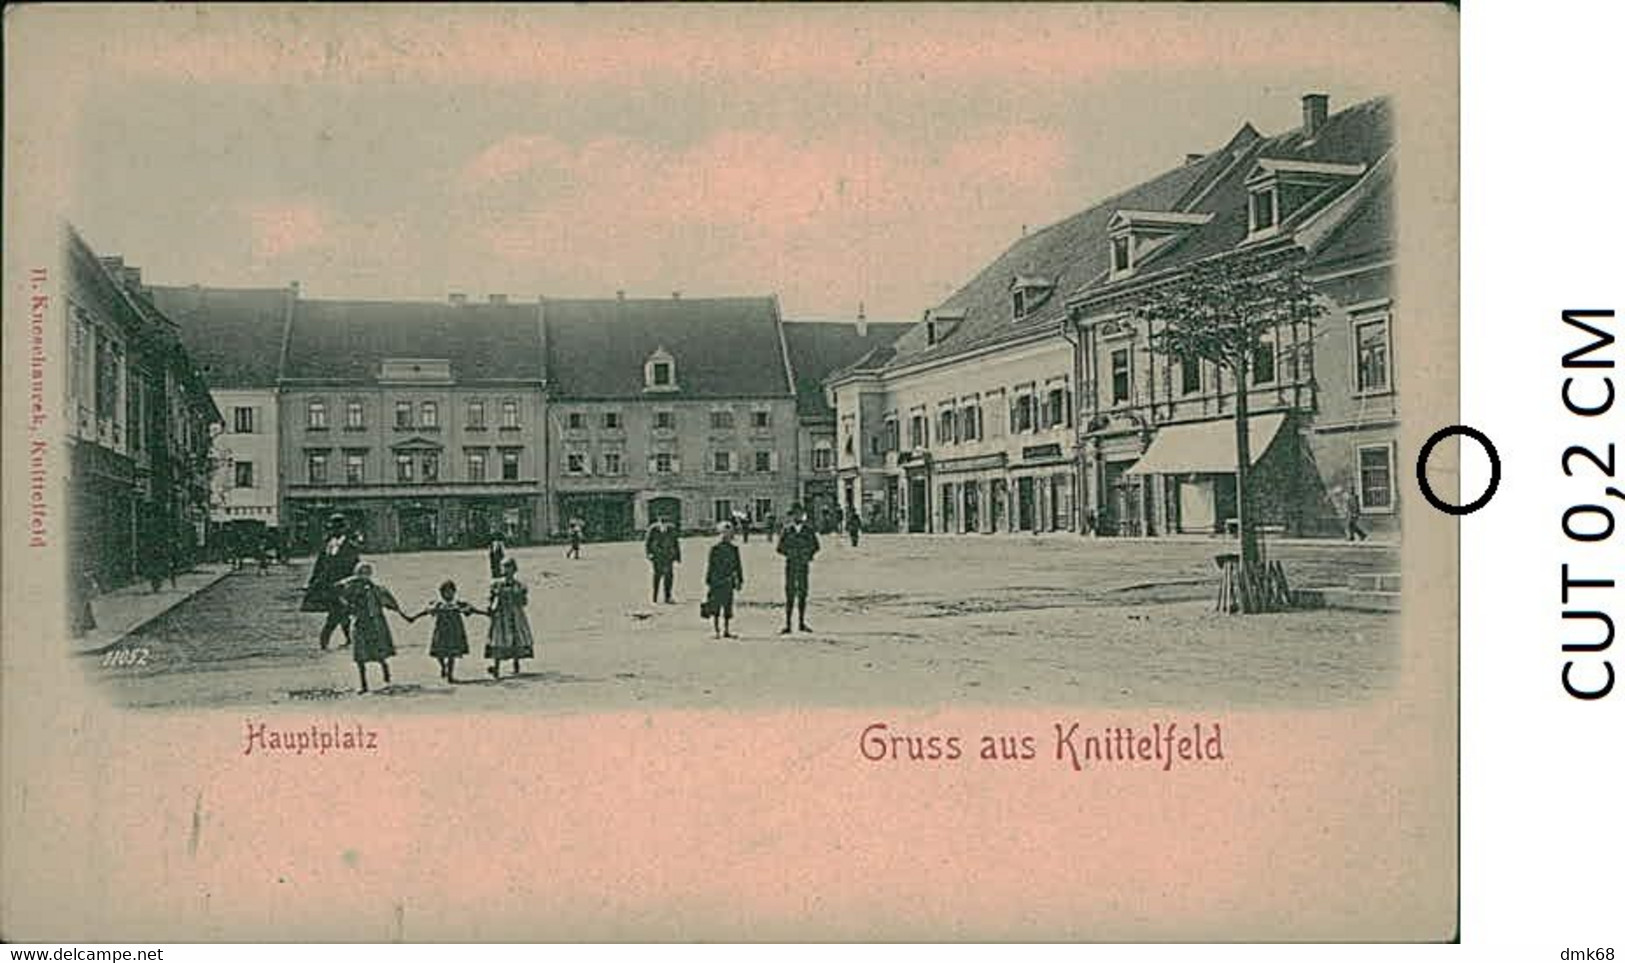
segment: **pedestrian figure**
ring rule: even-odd
[[[345,638],[343,645],[352,644],[348,615],[341,597],[336,588],[339,582],[353,575],[360,561],[360,546],[358,541],[349,534],[345,516],[335,513],[327,521],[327,537],[315,561],[301,604],[301,611],[328,613],[319,637],[320,649],[327,650],[334,629],[341,629]]]
[[[850,543],[854,547],[858,546],[862,525],[858,512],[848,505],[845,524]]]
[[[739,534],[745,544],[749,543],[751,524],[750,516],[746,513],[742,511],[735,511],[732,517],[735,532]]]
[[[70,630],[73,637],[80,638],[97,627],[93,609],[92,599],[100,593],[99,585],[92,571],[87,568],[80,568],[70,581],[71,595],[70,601],[71,621]]]
[[[785,557],[785,593],[786,601],[785,624],[780,634],[791,633],[792,611],[799,612],[798,627],[802,632],[812,632],[806,621],[806,609],[809,587],[810,564],[820,547],[817,535],[808,524],[804,509],[799,504],[790,507],[791,520],[779,538],[777,552]]]
[[[142,571],[150,585],[151,593],[156,594],[162,590],[163,582],[169,570],[168,552],[166,540],[156,532],[152,532],[142,553]]]
[[[360,680],[360,693],[369,692],[366,668],[368,662],[380,663],[384,684],[390,684],[391,678],[387,660],[396,653],[385,611],[392,610],[405,617],[392,593],[385,586],[372,581],[373,567],[365,562],[357,564],[353,575],[340,581],[335,588],[349,614],[353,658],[357,666]]]
[[[645,553],[652,566],[653,602],[673,604],[672,591],[674,576],[674,565],[681,562],[681,551],[678,533],[665,514],[656,517],[646,536]]]
[[[715,638],[734,638],[730,627],[734,612],[734,593],[743,588],[743,570],[739,549],[733,542],[733,525],[725,521],[718,525],[719,540],[710,548],[705,577],[708,592],[701,616],[708,615],[712,619]]]
[[[488,550],[488,557],[490,577],[494,579],[500,578],[502,573],[502,563],[506,556],[505,544],[501,536],[494,536],[491,541]]]
[[[584,524],[580,518],[572,518],[568,524],[569,547],[566,557],[578,559],[581,557],[581,550],[584,534]]]
[[[778,525],[776,516],[770,511],[766,515],[763,521],[763,527],[766,534],[770,540],[774,539],[777,535],[778,531]]]
[[[1361,524],[1361,508],[1357,494],[1351,490],[1344,490],[1343,495],[1346,536],[1349,542],[1366,540],[1369,536]]]
[[[484,655],[492,661],[488,671],[493,678],[499,677],[501,662],[510,658],[513,662],[514,675],[520,671],[520,660],[534,657],[534,640],[525,610],[528,600],[528,588],[516,578],[517,562],[512,557],[504,559],[502,576],[492,583],[488,613],[490,619],[489,636]]]
[[[433,615],[435,622],[428,653],[440,664],[440,676],[448,682],[455,682],[454,671],[456,659],[470,653],[464,617],[471,614],[490,615],[488,611],[479,609],[470,603],[456,597],[457,586],[453,580],[445,580],[439,587],[439,597],[427,605],[422,611],[407,617],[410,622],[424,615]]]

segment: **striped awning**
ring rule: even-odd
[[[1168,426],[1159,429],[1148,449],[1128,472],[1132,474],[1215,474],[1234,473],[1237,467],[1236,456],[1235,423],[1232,418]],[[1270,413],[1249,417],[1249,445],[1252,464],[1256,463],[1268,449],[1286,419],[1284,413]]]

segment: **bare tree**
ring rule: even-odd
[[[1265,582],[1251,476],[1248,391],[1258,352],[1273,349],[1265,336],[1279,329],[1315,322],[1326,310],[1295,264],[1270,264],[1256,258],[1234,257],[1199,262],[1175,279],[1153,289],[1136,307],[1135,316],[1150,323],[1152,351],[1183,361],[1192,359],[1211,363],[1231,374],[1235,395],[1234,418],[1236,450],[1236,509],[1241,548],[1241,603],[1244,613],[1262,610],[1268,594],[1260,590]]]

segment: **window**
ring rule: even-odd
[[[896,416],[889,416],[884,420],[885,450],[890,451],[897,451],[900,447],[900,427]]]
[[[733,412],[725,409],[718,409],[710,412],[710,423],[712,430],[732,430],[734,426]]]
[[[812,453],[812,466],[815,471],[826,471],[834,468],[834,450],[825,444],[820,447],[815,448]]]
[[[569,452],[566,457],[566,472],[573,475],[581,475],[586,473],[586,463],[587,455],[583,452]]]
[[[1201,360],[1195,357],[1185,357],[1180,360],[1180,387],[1182,394],[1192,394],[1200,391],[1202,386],[1201,371]]]
[[[328,427],[327,422],[327,411],[324,399],[314,398],[307,403],[307,429],[314,430],[324,430]]]
[[[979,404],[970,404],[960,410],[958,421],[961,441],[974,441],[982,438],[982,410]]]
[[[771,411],[767,409],[757,409],[752,412],[752,428],[760,430],[770,429],[771,425]]]
[[[486,426],[486,414],[484,401],[475,399],[468,402],[466,409],[466,428],[474,430],[483,430]]]
[[[250,461],[235,461],[234,466],[234,488],[254,488],[254,464]]]
[[[1017,290],[1012,293],[1012,311],[1013,317],[1018,319],[1022,317],[1027,313],[1026,306],[1026,292],[1022,290]]]
[[[606,452],[603,456],[603,462],[604,474],[614,476],[618,476],[624,474],[623,462],[621,453],[617,452]]]
[[[733,469],[733,453],[725,451],[717,451],[713,453],[713,463],[712,468],[714,473],[730,473]]]
[[[423,401],[419,408],[419,427],[425,429],[438,429],[438,404],[433,401]]]
[[[726,499],[716,499],[713,504],[714,521],[719,523],[725,521],[731,520],[732,514],[732,509],[730,500]]]
[[[921,449],[928,445],[927,425],[924,414],[914,414],[910,420],[910,449]]]
[[[426,452],[421,457],[421,477],[424,482],[434,482],[438,480],[439,462],[439,454],[434,452]]]
[[[759,450],[754,453],[754,470],[759,473],[771,472],[773,469],[773,453],[770,451],[763,451]]]
[[[396,482],[409,483],[413,480],[414,462],[413,456],[405,452],[395,455],[396,477]]]
[[[364,483],[364,455],[360,452],[346,452],[344,456],[345,483],[351,485],[358,485]]]
[[[773,501],[769,498],[756,498],[754,504],[754,517],[757,521],[761,521],[773,513]]]
[[[233,429],[235,433],[254,433],[254,411],[253,407],[236,406],[233,413],[234,421]]]
[[[1111,238],[1112,262],[1112,273],[1117,274],[1129,272],[1132,267],[1131,237],[1125,235]]]
[[[1070,393],[1065,387],[1056,387],[1048,391],[1046,427],[1055,427],[1069,425],[1071,421],[1070,402]]]
[[[655,362],[651,367],[650,383],[657,387],[665,387],[672,384],[672,365],[667,362]]]
[[[1111,373],[1111,399],[1113,404],[1123,404],[1129,402],[1131,385],[1130,372],[1130,351],[1126,347],[1112,352],[1110,357]]]
[[[1374,320],[1359,322],[1355,324],[1356,358],[1356,389],[1361,392],[1379,392],[1388,390],[1390,383],[1389,365],[1388,326],[1387,317]]]
[[[1393,510],[1392,467],[1392,449],[1388,444],[1359,447],[1358,455],[1360,507],[1365,511],[1389,512]]]
[[[505,481],[517,481],[520,476],[520,452],[516,449],[505,449],[500,452],[501,462],[501,478]]]
[[[569,431],[583,431],[586,427],[586,416],[584,412],[578,411],[572,411],[567,413],[566,418],[566,426]]]
[[[1031,395],[1024,394],[1017,397],[1012,416],[1012,432],[1029,432],[1034,430],[1035,424],[1034,399]]]
[[[654,458],[655,472],[658,474],[670,474],[675,472],[675,461],[674,456],[670,453],[663,452],[655,454]]]
[[[345,413],[345,430],[359,430],[365,428],[364,410],[363,403],[358,399],[351,399],[346,402]]]
[[[511,430],[520,428],[519,415],[519,407],[517,401],[513,399],[504,399],[501,403],[501,421],[499,426],[503,429]]]
[[[954,443],[957,439],[957,428],[954,408],[944,408],[939,411],[938,434],[939,441],[944,444]]]
[[[468,480],[472,482],[483,482],[486,478],[486,455],[483,451],[471,450],[466,453],[467,469]]]
[[[413,404],[408,401],[398,401],[395,406],[395,428],[400,429],[407,429],[412,426]]]
[[[328,457],[326,453],[320,452],[309,452],[307,456],[307,476],[310,484],[326,484],[328,479],[327,465]]]
[[[621,412],[612,410],[603,412],[602,419],[603,428],[607,431],[617,431],[621,430],[623,426]]]
[[[1265,385],[1273,383],[1276,379],[1276,345],[1273,337],[1265,337],[1254,347],[1252,362],[1252,381],[1254,385]]]
[[[675,412],[668,410],[657,410],[654,414],[654,429],[662,431],[668,431],[675,430],[676,426]]]
[[[1275,226],[1277,213],[1276,204],[1276,193],[1274,189],[1266,189],[1252,192],[1250,196],[1251,228],[1254,233],[1266,230]]]

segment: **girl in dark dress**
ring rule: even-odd
[[[534,640],[525,610],[528,600],[528,588],[516,579],[517,565],[515,558],[508,557],[502,562],[503,576],[492,583],[489,608],[490,628],[485,654],[492,662],[487,672],[494,678],[499,677],[501,661],[512,659],[514,674],[519,673],[520,660],[534,657]]]
[[[335,588],[351,618],[351,639],[354,660],[358,667],[361,693],[369,692],[366,671],[367,662],[377,662],[381,665],[384,683],[389,684],[391,680],[387,659],[396,653],[385,611],[392,610],[405,617],[392,593],[385,587],[372,581],[372,565],[363,562],[356,567],[354,575],[339,582]]]
[[[735,592],[743,587],[743,569],[738,547],[733,544],[733,525],[724,521],[719,527],[719,540],[709,551],[706,573],[707,595],[706,608],[712,618],[715,638],[734,638],[729,626],[734,613],[733,602]]]
[[[456,597],[456,583],[447,579],[439,588],[439,598],[431,602],[421,611],[407,618],[410,622],[424,615],[433,615],[435,622],[429,653],[440,665],[440,676],[448,682],[455,682],[454,667],[456,659],[469,653],[469,644],[463,617],[472,614],[490,615],[486,612]]]

